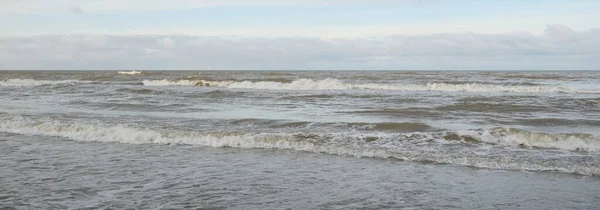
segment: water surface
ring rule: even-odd
[[[246,208],[250,207],[375,208],[389,207],[440,208],[589,208],[599,202],[596,192],[600,170],[600,73],[585,71],[518,72],[430,71],[289,71],[144,71],[139,74],[113,71],[46,71],[42,72],[2,71],[0,75],[0,125],[2,152],[2,181],[10,186],[1,192],[0,204],[37,208],[92,207],[109,207],[180,208],[193,206]],[[77,195],[79,182],[88,189]],[[40,189],[22,190],[29,184],[35,184]]]

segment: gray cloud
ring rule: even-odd
[[[383,69],[559,69],[597,69],[600,65],[600,30],[596,29],[577,33],[564,25],[548,25],[544,35],[533,35],[526,32],[509,34],[480,34],[474,33],[419,35],[400,35],[365,38],[346,38],[328,39],[304,37],[263,38],[237,37],[177,36],[133,35],[55,35],[18,37],[0,37],[0,69],[199,69]]]
[[[76,7],[72,7],[69,11],[72,13],[77,14],[85,14],[85,13],[80,7],[74,6]]]
[[[157,44],[158,44],[164,48],[172,48],[176,46],[176,42],[169,38],[164,38],[156,40]]]

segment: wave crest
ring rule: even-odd
[[[142,84],[146,86],[215,86],[226,87],[230,84],[235,82],[232,81],[217,81],[195,80],[182,79],[178,80],[171,80],[163,79],[161,80],[144,80],[143,79]]]
[[[528,131],[516,128],[497,127],[484,131],[467,131],[451,132],[444,137],[448,140],[461,140],[472,143],[476,142],[496,144],[517,147],[528,147],[577,151],[583,151],[596,152],[600,151],[600,136],[596,136],[591,134],[579,133],[560,133],[556,134]]]
[[[518,86],[511,86],[473,83],[469,84],[431,83],[422,85],[416,84],[387,84],[365,83],[348,83],[337,79],[329,78],[320,80],[304,79],[294,80],[290,82],[268,81],[210,81],[198,79],[163,80],[144,80],[142,84],[150,86],[213,86],[226,88],[245,89],[287,90],[350,90],[354,89],[367,90],[415,91],[439,91],[462,92],[528,92],[532,93],[545,92],[568,93],[600,93],[600,90],[582,90],[564,87],[546,86],[528,86],[524,85]]]
[[[31,86],[53,85],[67,84],[84,83],[89,83],[88,81],[70,80],[44,80],[24,79],[17,78],[13,79],[7,79],[0,81],[0,86],[12,87]]]
[[[483,139],[487,142],[494,142],[504,144],[544,148],[549,148],[569,150],[600,151],[600,136],[595,136],[590,134],[576,133],[569,133],[553,134],[549,133],[533,132],[515,128],[498,127],[489,130],[485,135]]]
[[[142,73],[142,71],[119,71],[118,74],[133,75],[138,75]]]
[[[594,175],[600,175],[600,166],[584,162],[562,160],[556,160],[538,159],[527,156],[519,157],[479,155],[473,152],[474,148],[470,147],[444,147],[448,144],[453,145],[451,139],[445,140],[435,133],[409,133],[397,134],[375,133],[369,134],[347,133],[250,133],[185,131],[177,130],[161,130],[117,124],[91,123],[81,123],[47,119],[34,119],[18,116],[16,117],[0,117],[0,131],[30,135],[58,136],[80,141],[116,142],[122,143],[143,144],[153,143],[162,144],[188,144],[215,147],[255,148],[272,149],[283,149],[339,155],[349,155],[359,157],[394,158],[402,160],[471,166],[485,168],[549,171],[558,171]],[[516,131],[508,129],[508,133],[522,135],[524,131]],[[590,138],[584,135],[576,138]]]

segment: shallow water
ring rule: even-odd
[[[0,76],[0,128],[2,148],[2,182],[11,186],[0,193],[14,196],[0,199],[1,204],[36,205],[30,208],[105,207],[181,208],[186,206],[227,207],[243,208],[292,206],[299,208],[379,208],[383,207],[480,208],[589,208],[598,202],[597,187],[600,171],[600,72],[471,72],[349,71],[303,72],[253,71],[241,72],[145,71],[135,75],[113,71],[47,71],[43,72],[1,71]],[[106,180],[102,183],[88,184],[85,191],[71,196],[78,182],[68,180]],[[39,189],[27,191],[20,189],[34,182]],[[202,202],[204,184],[213,187]],[[146,182],[157,185],[153,191],[145,190]],[[63,174],[68,178],[46,177]]]
[[[3,134],[0,138],[0,181],[3,186],[0,192],[0,206],[10,206],[21,209],[111,208],[115,209],[134,208],[142,209],[191,208],[274,209],[287,207],[295,209],[317,208],[321,209],[380,208],[437,209],[592,209],[600,205],[600,182],[594,177],[554,173],[475,169],[445,165],[411,163],[388,159],[360,158],[281,150],[197,147],[190,145],[161,145],[149,144],[141,145],[68,141],[60,138]]]

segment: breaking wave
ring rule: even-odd
[[[533,132],[515,128],[498,127],[483,131],[469,131],[457,132],[455,135],[464,140],[474,140],[489,143],[513,146],[526,147],[547,148],[564,150],[597,152],[600,151],[600,136],[596,136],[591,134],[577,133],[567,133],[555,134],[539,132]]]
[[[347,126],[361,130],[369,130],[385,132],[414,132],[431,131],[436,129],[431,126],[423,123],[412,123],[408,122],[398,123],[393,123],[389,122],[387,123],[347,123],[346,127]]]
[[[118,92],[134,93],[139,94],[150,94],[159,92],[160,94],[160,91],[148,89],[144,89],[128,88],[121,88],[116,90]]]
[[[119,71],[118,74],[133,75],[138,75],[142,73],[142,71]]]
[[[600,90],[588,90],[551,86],[504,85],[482,84],[477,83],[465,84],[431,83],[422,85],[414,84],[398,84],[354,83],[349,83],[336,79],[329,78],[321,80],[300,79],[289,82],[265,81],[217,81],[181,79],[179,80],[169,80],[165,79],[159,80],[145,80],[141,82],[148,86],[209,86],[240,89],[258,89],[281,90],[349,90],[353,89],[372,90],[414,91],[440,91],[463,92],[544,92],[571,93],[600,93]]]
[[[12,87],[29,86],[33,86],[52,85],[68,84],[83,83],[89,83],[89,81],[69,80],[42,80],[26,79],[22,79],[16,78],[14,79],[9,79],[1,80],[0,82],[0,86]]]
[[[229,81],[216,81],[194,80],[186,80],[188,79],[172,80],[163,79],[161,80],[144,80],[143,79],[142,84],[146,86],[215,86],[226,87],[230,84],[234,83],[235,82]]]
[[[600,147],[597,137],[584,134],[545,134],[507,128],[495,128],[483,133],[469,134],[448,132],[426,133],[417,132],[407,133],[324,133],[250,133],[228,132],[210,132],[175,130],[165,130],[121,124],[111,124],[86,122],[82,123],[44,118],[35,119],[21,116],[0,117],[0,131],[29,135],[57,136],[79,141],[114,142],[136,144],[187,144],[214,147],[256,148],[269,149],[283,149],[339,155],[347,155],[359,157],[393,158],[401,160],[469,166],[483,168],[544,171],[557,171],[590,175],[600,175],[600,165],[583,161],[570,161],[566,159],[546,159],[531,155],[539,154],[535,152],[525,156],[504,156],[481,154],[475,152],[475,147],[459,145],[464,144],[479,144],[490,149],[489,143],[505,145],[513,145],[568,149],[582,149],[596,152]],[[491,147],[500,150],[504,147]]]

